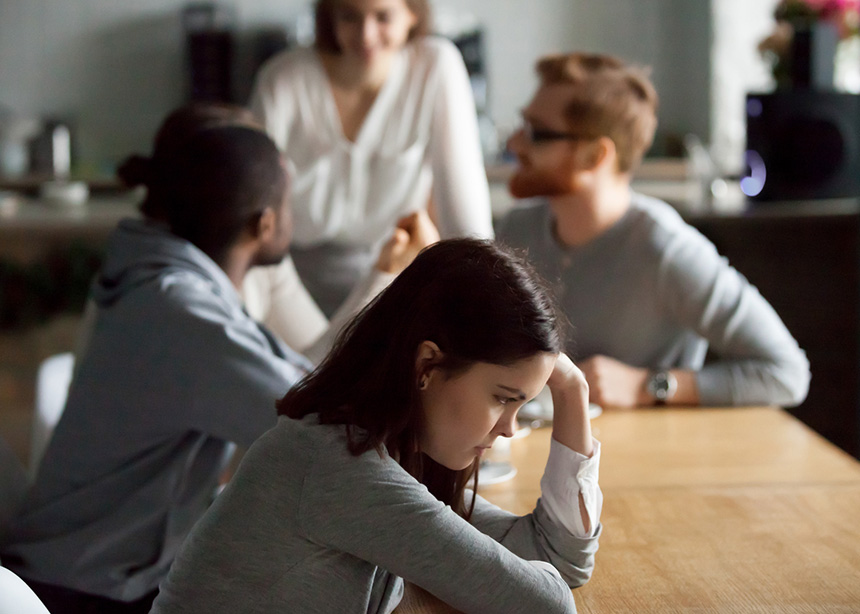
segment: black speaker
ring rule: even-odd
[[[233,101],[232,90],[232,77],[234,50],[232,25],[235,21],[233,8],[213,2],[194,2],[187,5],[181,13],[186,36],[189,76],[189,96],[192,101],[213,102],[229,102]]]
[[[746,163],[750,174],[742,179],[741,186],[746,195],[757,201],[776,201],[860,197],[860,95],[801,89],[767,94],[749,94],[746,101],[747,139]]]

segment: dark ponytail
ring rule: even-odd
[[[140,155],[132,155],[125,160],[117,169],[117,175],[124,185],[131,188],[142,186],[146,187],[150,184],[151,178],[151,159]]]
[[[131,156],[118,169],[118,175],[127,186],[145,186],[147,193],[140,210],[146,217],[166,223],[173,233],[189,240],[218,263],[248,225],[255,222],[267,207],[280,211],[287,185],[286,173],[275,143],[265,134],[247,109],[229,105],[196,103],[179,109],[170,114],[159,129],[151,157]]]
[[[117,167],[117,177],[128,187],[146,187],[146,196],[140,207],[141,212],[149,218],[165,221],[163,205],[164,194],[160,193],[155,168],[160,160],[162,165],[171,165],[179,149],[192,137],[202,131],[216,127],[231,126],[244,126],[263,130],[249,110],[241,106],[219,103],[191,103],[175,110],[163,121],[156,135],[151,156],[131,155]]]

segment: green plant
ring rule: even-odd
[[[69,249],[53,251],[42,261],[28,265],[0,260],[0,330],[18,329],[39,324],[61,313],[81,313],[87,298],[90,284],[102,261],[102,251],[80,244],[73,244]]]

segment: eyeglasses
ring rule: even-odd
[[[536,129],[528,119],[523,118],[521,129],[526,140],[533,144],[539,144],[561,140],[586,140],[592,137],[579,134],[574,134],[556,131],[548,129]]]

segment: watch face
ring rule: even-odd
[[[652,374],[648,383],[648,390],[653,397],[659,401],[665,401],[671,398],[674,394],[677,384],[675,377],[670,373],[663,371]]]
[[[649,388],[652,395],[659,400],[665,400],[668,390],[668,386],[666,380],[654,377],[650,380]]]

